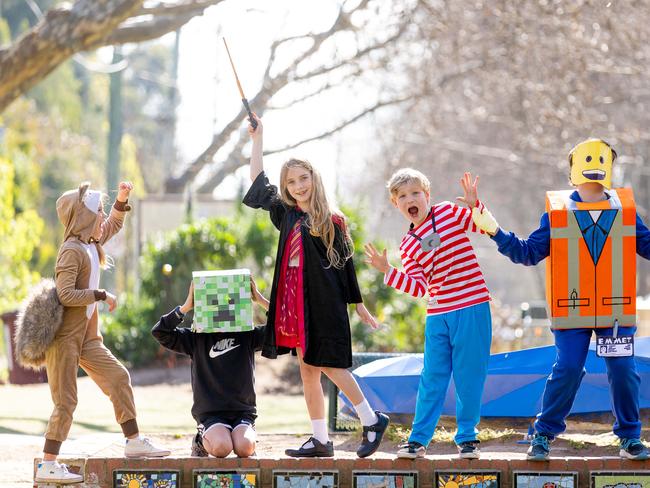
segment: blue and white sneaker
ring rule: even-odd
[[[399,446],[399,450],[397,452],[397,457],[400,458],[412,459],[421,458],[425,456],[426,451],[426,447],[420,443],[415,441],[411,441],[406,443]]]
[[[457,445],[458,452],[461,459],[479,459],[480,455],[480,450],[478,445],[481,441],[476,440],[463,442]]]
[[[645,460],[650,458],[650,454],[648,450],[644,444],[637,438],[633,438],[631,439],[621,439],[620,445],[621,447],[619,453],[620,457],[633,460]]]
[[[531,461],[548,461],[550,453],[549,438],[545,436],[536,433],[531,442],[531,444],[527,452],[527,459]]]

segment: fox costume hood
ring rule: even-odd
[[[56,202],[56,209],[59,220],[63,225],[65,229],[64,238],[64,242],[73,237],[86,244],[90,243],[91,237],[96,223],[98,210],[101,203],[101,193],[94,190],[89,190],[89,183],[84,183],[76,190],[70,190],[64,193]]]

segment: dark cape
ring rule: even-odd
[[[311,235],[305,223],[307,215],[295,207],[284,204],[279,195],[277,187],[270,184],[265,173],[260,172],[242,202],[252,208],[261,208],[269,212],[272,223],[281,231],[276,257],[267,324],[262,352],[263,357],[275,358],[279,355],[291,352],[289,348],[276,346],[275,323],[277,292],[281,265],[288,235],[299,218],[303,217],[303,223],[300,228],[304,255],[303,280],[305,341],[303,361],[309,365],[325,367],[348,368],[352,366],[351,335],[347,304],[362,302],[361,295],[352,259],[348,259],[342,270],[329,265],[326,247],[320,238]],[[335,225],[335,248],[343,255],[345,247],[344,231],[339,225]]]

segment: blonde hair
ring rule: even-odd
[[[312,178],[312,189],[309,204],[308,218],[306,223],[311,235],[319,237],[327,249],[327,258],[330,265],[338,269],[343,268],[346,262],[353,254],[353,243],[346,226],[344,215],[329,203],[320,173],[307,160],[291,159],[282,164],[280,175],[280,192],[282,200],[290,206],[297,207],[297,202],[290,194],[287,187],[287,176],[290,168],[302,168],[309,172]],[[342,249],[336,249],[336,236],[334,219],[340,219],[343,233],[343,244]]]
[[[415,183],[419,184],[426,193],[430,193],[430,183],[428,178],[420,171],[410,168],[402,168],[395,172],[390,178],[386,185],[390,193],[391,197],[395,196],[401,186],[406,184]]]

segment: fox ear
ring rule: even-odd
[[[80,184],[78,188],[78,196],[79,202],[83,201],[83,198],[86,192],[90,186],[90,182],[86,181]]]

